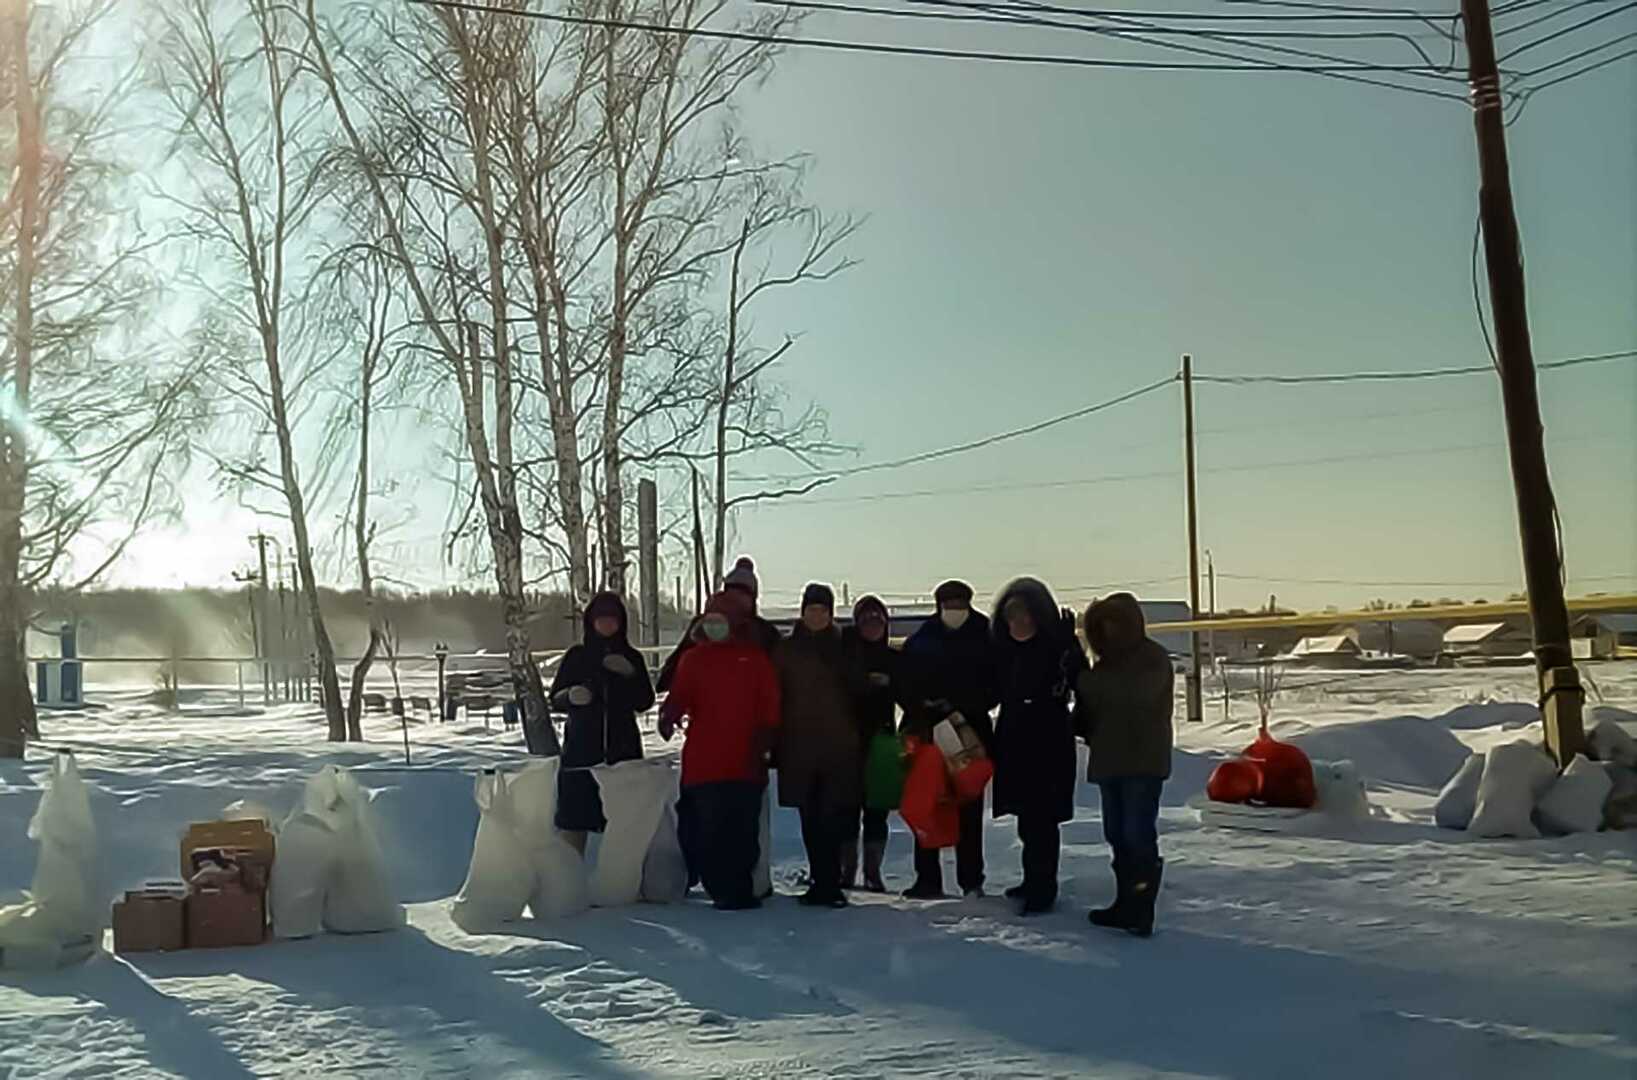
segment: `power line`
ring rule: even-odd
[[[1637,49],[1631,49],[1606,58],[1577,70],[1547,81],[1529,89],[1531,95],[1610,65],[1637,55]]]
[[[1143,397],[1176,382],[1178,377],[1171,375],[1133,391],[1044,420],[966,443],[924,452],[902,458],[820,473],[814,475],[828,475],[836,479],[907,466],[976,450],[1035,433],[1094,414]]]
[[[1500,62],[1508,61],[1526,52],[1564,37],[1586,27],[1631,10],[1637,9],[1637,2],[1627,2],[1540,38],[1522,44],[1499,58]]]
[[[1279,375],[1267,374],[1245,375],[1195,374],[1194,381],[1225,385],[1255,385],[1259,384],[1288,385],[1404,381],[1466,376],[1493,373],[1493,364],[1397,372],[1387,371],[1302,375]],[[1636,349],[1536,363],[1537,371],[1551,371],[1607,362],[1637,358]]]
[[[810,498],[787,502],[761,503],[761,509],[771,509],[969,495],[1037,491],[1172,478],[1181,475],[1180,469],[1171,469],[1042,481],[1005,482]],[[1494,450],[1507,446],[1504,442],[1490,442],[1395,450],[1377,450],[1355,453],[1209,466],[1198,470],[1206,474],[1239,473],[1316,467],[1360,461],[1375,461]],[[1599,441],[1600,436],[1576,436],[1558,440],[1558,444]]]
[[[1583,8],[1609,2],[1609,0],[1574,0],[1574,2],[1556,8],[1534,18],[1496,30],[1494,35],[1497,39],[1527,30],[1536,26]]]
[[[1524,586],[1518,579],[1449,581],[1367,580],[1332,578],[1310,578],[1218,572],[1217,576],[1224,579],[1277,585],[1286,584],[1327,585],[1373,587],[1450,588],[1513,588],[1521,591]],[[1633,579],[1636,575],[1628,573],[1590,576],[1572,575],[1570,579],[1581,582],[1594,582]]]
[[[1637,38],[1637,30],[1602,42],[1522,74],[1524,78],[1533,77],[1564,66],[1615,46]],[[1622,55],[1632,55],[1628,52]],[[1609,60],[1619,59],[1619,56]]]
[[[1108,58],[971,50],[781,35],[683,25],[669,25],[552,13],[488,5],[461,0],[405,0],[413,5],[533,19],[550,23],[759,44],[814,48],[834,51],[1047,66],[1156,71],[1286,72],[1319,74],[1465,102],[1463,95],[1417,87],[1410,87],[1299,65],[1286,65],[1263,61],[1227,63],[1124,60]]]

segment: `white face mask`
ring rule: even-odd
[[[703,620],[701,624],[701,631],[705,638],[713,642],[723,642],[729,637],[731,629],[730,625],[726,619],[718,615],[713,615]]]
[[[945,608],[940,610],[940,618],[945,627],[952,631],[959,630],[966,622],[970,613],[969,609],[963,608]]]

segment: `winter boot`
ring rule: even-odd
[[[1152,936],[1157,898],[1162,878],[1164,859],[1156,859],[1135,876],[1130,893],[1129,909],[1123,927],[1134,936],[1145,938]]]
[[[886,891],[882,873],[886,844],[878,841],[865,843],[863,849],[863,877],[865,889],[872,892],[881,893]]]
[[[1021,900],[1025,898],[1027,894],[1027,882],[1007,888],[1004,892],[1004,896],[1010,900]]]
[[[903,892],[902,896],[906,899],[919,900],[937,900],[946,898],[941,882],[918,879],[911,887]]]
[[[858,847],[856,843],[846,843],[841,846],[840,857],[841,862],[840,871],[840,885],[843,890],[850,890],[856,888],[857,880],[859,857]]]
[[[1112,867],[1116,882],[1116,895],[1113,902],[1107,907],[1092,910],[1087,917],[1094,926],[1119,929],[1124,927],[1125,914],[1129,905],[1130,875],[1119,861],[1114,861]]]
[[[840,908],[848,906],[847,898],[840,888],[821,886],[816,884],[811,886],[796,899],[801,906]]]

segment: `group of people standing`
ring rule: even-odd
[[[1081,624],[1093,658],[1088,660],[1071,612],[1059,608],[1047,586],[1034,578],[1017,578],[1002,591],[989,618],[972,607],[972,587],[949,580],[935,589],[937,612],[895,648],[886,604],[872,595],[858,600],[845,630],[836,623],[834,591],[816,582],[804,590],[800,618],[787,638],[757,613],[758,584],[752,562],[740,559],[659,674],[661,736],[668,740],[683,728],[679,832],[690,871],[720,909],[760,907],[754,880],[768,770],[777,771],[779,804],[798,810],[809,866],[802,905],[844,908],[850,888],[882,892],[890,809],[865,781],[872,743],[887,735],[932,740],[933,729],[947,719],[970,728],[995,768],[991,804],[994,817],[1015,816],[1022,849],[1022,881],[1004,891],[1025,916],[1051,911],[1058,900],[1059,825],[1073,817],[1078,737],[1089,745],[1087,779],[1098,785],[1117,886],[1115,902],[1090,914],[1093,924],[1149,935],[1163,866],[1156,837],[1160,794],[1171,765],[1173,670],[1167,651],[1147,637],[1141,608],[1130,594],[1115,594],[1089,606]],[[564,769],[642,756],[635,717],[655,700],[646,670],[626,640],[624,604],[603,593],[587,607],[585,644],[565,655],[552,688],[553,701],[569,715],[564,744]],[[959,804],[954,880],[962,895],[983,896],[986,882],[982,797]],[[601,807],[590,774],[564,771],[557,824],[579,838],[602,827]],[[916,846],[908,899],[946,897],[942,850]]]

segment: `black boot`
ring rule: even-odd
[[[1016,900],[1022,900],[1027,894],[1027,883],[1020,883],[1006,889],[1003,894],[1007,899]]]
[[[850,890],[856,888],[859,860],[858,846],[856,842],[843,842],[840,853],[840,885],[843,890]]]
[[[882,873],[886,844],[880,840],[864,843],[863,850],[863,874],[864,888],[870,892],[882,893],[886,891]]]
[[[1126,909],[1128,905],[1129,875],[1118,860],[1112,863],[1116,884],[1116,894],[1112,903],[1106,907],[1092,910],[1088,916],[1090,923],[1096,926],[1108,928],[1122,928]]]
[[[947,894],[944,892],[940,881],[927,881],[918,878],[913,885],[902,893],[903,898],[917,900],[932,900],[945,899]]]
[[[1135,876],[1130,896],[1130,909],[1123,927],[1135,936],[1146,938],[1152,936],[1155,914],[1155,908],[1162,877],[1164,860],[1156,859]]]

